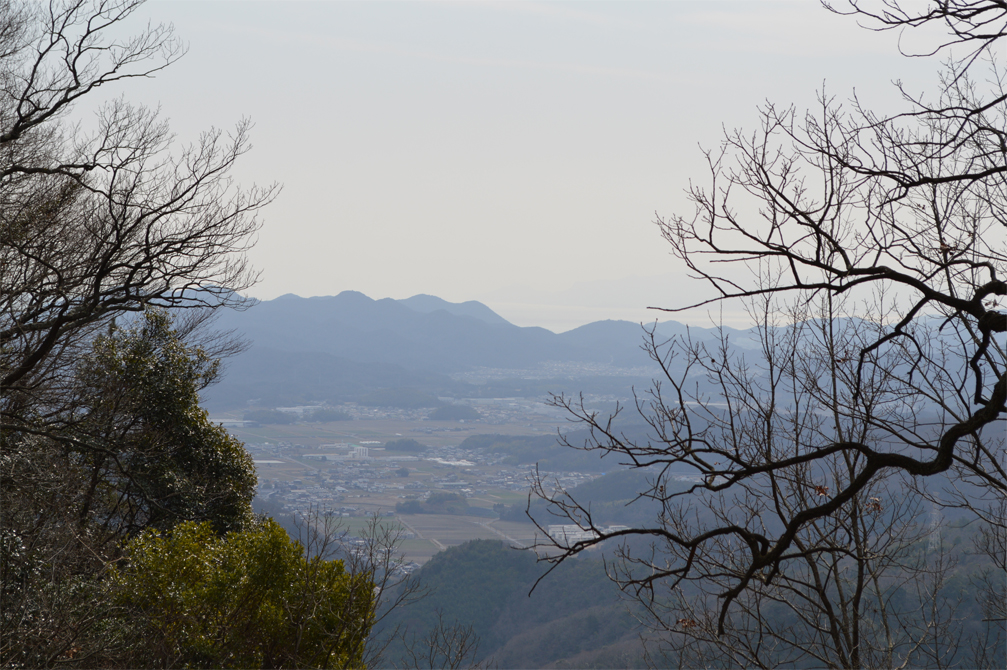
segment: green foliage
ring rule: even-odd
[[[400,502],[396,504],[396,512],[400,514],[418,514],[427,513],[423,503],[418,500],[405,500],[407,501]]]
[[[78,366],[83,419],[76,428],[76,447],[91,484],[82,502],[81,518],[97,515],[129,536],[148,527],[167,529],[184,520],[211,521],[217,533],[239,528],[251,519],[251,502],[257,482],[253,461],[241,443],[220,426],[211,423],[206,412],[199,405],[199,391],[216,378],[220,366],[200,348],[183,343],[166,313],[152,309],[136,324],[126,328],[111,327],[107,334],[96,339],[90,352]]]
[[[444,492],[432,492],[427,499],[427,504],[434,506],[436,506],[465,501],[464,497],[456,493]]]
[[[461,420],[468,421],[480,420],[481,416],[478,411],[471,407],[460,405],[446,405],[435,410],[428,418],[432,420],[453,421],[457,421]]]
[[[242,415],[244,420],[253,421],[263,424],[280,424],[285,425],[294,423],[297,419],[294,415],[274,409],[260,409],[246,412]]]
[[[0,665],[28,667],[89,663],[96,666],[117,664],[132,636],[113,610],[105,577],[108,564],[121,556],[121,543],[148,528],[165,531],[181,521],[207,522],[216,534],[242,528],[253,520],[250,503],[257,483],[253,464],[243,445],[210,421],[199,405],[199,391],[216,377],[219,366],[201,348],[185,343],[165,313],[151,310],[126,327],[113,326],[89,343],[85,353],[65,371],[62,405],[46,418],[27,408],[22,419],[32,430],[0,430],[0,647]]]
[[[209,523],[181,523],[166,537],[149,530],[127,544],[128,564],[113,574],[121,604],[130,611],[143,639],[135,662],[151,665],[216,668],[287,667],[359,667],[374,615],[375,597],[370,574],[348,574],[342,561],[306,557],[302,544],[292,541],[280,525],[267,517],[245,529],[218,536]]]
[[[252,505],[254,513],[261,516],[270,518],[281,525],[292,539],[299,539],[301,532],[296,517],[291,513],[286,510],[281,498],[275,493],[266,498],[257,495],[252,501]]]
[[[442,492],[433,492],[424,503],[418,500],[405,501],[396,504],[396,512],[403,514],[441,514],[464,515],[468,514],[470,509],[464,496],[456,493]]]
[[[122,642],[122,628],[104,625],[110,612],[107,585],[103,582],[101,560],[92,560],[78,551],[69,537],[61,536],[63,547],[46,546],[34,535],[3,527],[0,531],[0,667],[11,668],[50,667],[56,663],[67,666],[83,649],[91,659],[92,668],[102,665]]]
[[[390,441],[384,444],[386,451],[413,452],[423,452],[427,450],[427,446],[411,438],[407,438],[403,439]]]
[[[310,413],[305,420],[313,422],[326,422],[345,421],[352,420],[351,416],[345,412],[329,408],[319,408]]]

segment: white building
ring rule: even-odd
[[[568,547],[577,542],[593,540],[599,535],[591,530],[585,530],[574,524],[564,524],[562,525],[549,525],[547,529],[549,536],[559,545]]]

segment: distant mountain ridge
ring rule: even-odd
[[[233,331],[251,342],[251,349],[228,362],[228,373],[223,382],[209,391],[210,398],[247,399],[286,396],[321,400],[395,386],[421,387],[441,393],[451,393],[451,374],[486,368],[524,371],[555,363],[566,365],[565,377],[580,367],[584,374],[615,374],[624,369],[640,376],[640,369],[653,369],[653,363],[641,348],[644,332],[640,324],[623,321],[599,321],[559,334],[541,328],[515,326],[480,302],[451,303],[435,296],[419,294],[403,300],[373,299],[357,291],[345,291],[337,295],[305,298],[290,294],[259,303],[244,311],[221,310],[217,327]],[[672,320],[656,325],[661,337],[684,333],[687,327]],[[712,329],[691,329],[695,336],[710,337]]]
[[[407,368],[448,374],[476,367],[527,368],[549,361],[583,362],[624,367],[648,366],[650,361],[640,349],[643,333],[641,325],[625,321],[598,321],[558,335],[543,328],[514,326],[480,302],[451,303],[433,296],[419,295],[399,301],[389,298],[374,300],[357,291],[345,291],[335,296],[303,298],[289,294],[261,303],[243,312],[222,312],[218,326],[242,333],[256,346],[280,351],[325,353],[358,362],[393,363]],[[666,322],[658,327],[662,335],[685,331],[682,324]]]
[[[452,303],[430,295],[417,295],[403,300],[373,299],[357,291],[345,291],[337,295],[305,298],[290,294],[259,303],[244,311],[220,310],[217,328],[234,331],[252,344],[249,350],[229,360],[223,381],[208,390],[205,399],[217,408],[242,406],[258,398],[264,406],[354,400],[377,389],[410,388],[435,396],[468,397],[541,396],[549,392],[581,392],[629,398],[632,387],[646,388],[659,369],[642,348],[645,332],[642,324],[615,320],[598,321],[558,334],[543,328],[515,326],[479,301]],[[719,336],[719,329],[688,326],[673,320],[652,324],[659,345],[673,336],[688,336],[698,342],[714,342]],[[752,362],[761,357],[762,339],[757,330],[723,329],[732,348]],[[934,329],[934,337],[947,339],[947,347],[959,346]],[[684,356],[673,362],[674,367],[684,365]]]
[[[463,303],[451,303],[435,296],[424,294],[419,294],[406,299],[396,301],[418,312],[428,313],[442,310],[460,316],[469,316],[490,324],[510,324],[507,320],[497,314],[489,307],[477,301],[467,301]]]

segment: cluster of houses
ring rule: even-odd
[[[260,496],[270,498],[291,511],[301,511],[320,506],[348,516],[367,514],[348,507],[349,500],[362,497],[385,500],[390,509],[398,499],[425,499],[434,491],[449,491],[468,496],[486,495],[490,491],[527,491],[531,468],[501,465],[502,456],[456,447],[432,447],[420,455],[385,455],[380,442],[322,444],[315,453],[302,453],[306,447],[289,443],[249,445],[260,471]],[[575,472],[538,473],[568,490],[593,479],[594,475]],[[305,470],[296,479],[270,475],[274,473],[289,472],[289,468],[271,469],[265,466],[301,463]]]

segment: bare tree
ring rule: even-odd
[[[945,594],[956,560],[942,550],[928,556],[925,542],[914,545],[907,541],[925,531],[901,517],[893,535],[870,527],[881,524],[886,513],[851,509],[807,530],[800,545],[819,548],[819,553],[806,553],[800,562],[793,560],[772,584],[757,583],[739,596],[721,635],[717,630],[718,592],[738,570],[727,545],[717,547],[703,558],[721,568],[722,579],[711,578],[690,587],[682,587],[645,601],[650,630],[659,632],[649,640],[651,656],[661,658],[656,667],[791,667],[809,663],[816,667],[839,668],[951,667],[961,656],[965,634],[957,611],[964,594]]]
[[[403,656],[404,662],[400,667],[415,670],[465,670],[486,667],[485,664],[475,663],[474,658],[478,655],[479,638],[471,625],[449,624],[444,621],[442,612],[438,610],[436,623],[424,637],[418,637],[407,633],[403,634],[404,650]]]
[[[82,397],[80,362],[117,317],[155,308],[213,308],[244,303],[237,293],[257,279],[244,256],[258,228],[256,212],[273,198],[275,187],[239,189],[228,173],[248,147],[249,122],[243,120],[230,132],[211,129],[190,145],[177,146],[165,122],[153,111],[115,97],[101,106],[92,121],[71,118],[79,102],[119,91],[131,78],[151,77],[183,55],[184,48],[169,26],[148,25],[131,37],[123,37],[124,21],[136,15],[140,0],[14,0],[0,3],[0,477],[4,486],[0,512],[1,662],[32,666],[102,664],[118,633],[94,624],[108,615],[101,578],[116,549],[108,534],[88,515],[101,496],[105,522],[122,521],[125,500],[90,485],[110,461],[92,457],[109,444],[99,444],[83,425],[96,419],[95,404]],[[130,433],[138,418],[121,413],[107,424],[106,437]],[[195,337],[205,312],[180,321],[184,337]],[[225,353],[233,345],[210,336],[208,353]],[[114,484],[127,483],[129,468],[118,468]],[[244,478],[254,490],[254,470]]]
[[[594,520],[589,507],[537,481],[536,495],[550,499],[555,510],[588,531],[588,538],[574,543],[552,540],[555,562],[608,538],[642,536],[653,539],[647,548],[638,543],[622,546],[608,572],[647,613],[646,623],[660,634],[663,665],[773,667],[811,661],[829,667],[896,667],[904,663],[944,666],[955,657],[964,632],[956,615],[958,599],[944,592],[956,559],[922,550],[932,532],[921,510],[927,501],[896,473],[883,471],[836,511],[800,526],[775,575],[765,568],[738,591],[729,614],[721,616],[722,597],[750,573],[750,547],[744,539],[783,531],[795,515],[828,497],[862,468],[863,456],[841,452],[788,468],[761,468],[731,483],[719,467],[726,459],[783,461],[811,451],[825,438],[867,442],[879,435],[866,417],[892,418],[884,391],[886,380],[880,373],[855,388],[856,374],[845,348],[876,336],[876,327],[860,321],[790,316],[791,325],[759,328],[761,351],[733,352],[726,334],[713,343],[675,340],[663,346],[653,337],[649,345],[668,377],[639,400],[637,409],[648,420],[653,442],[628,441],[609,418],[605,422],[570,399],[557,398],[556,403],[592,427],[593,439],[571,448],[601,449],[630,457],[632,465],[650,473],[650,484],[639,498],[660,503],[656,527],[608,531]],[[667,457],[667,446],[691,434],[690,450],[715,470],[704,473]],[[850,401],[856,388],[861,397],[859,416],[844,416],[838,409]],[[707,382],[701,390],[689,388],[697,377]],[[874,370],[900,367],[893,361]]]
[[[725,662],[757,663],[759,655],[744,656],[745,645],[786,644],[792,658],[823,653],[819,660],[846,668],[900,662],[942,665],[952,658],[939,647],[957,643],[947,624],[952,603],[943,604],[937,587],[951,566],[897,563],[915,522],[879,535],[892,555],[857,558],[876,540],[861,536],[866,506],[899,481],[899,496],[916,496],[993,522],[1007,494],[1003,418],[1007,408],[1007,361],[1002,333],[1007,332],[1003,296],[1007,296],[1007,88],[998,51],[1007,15],[1004,2],[939,2],[916,15],[890,0],[874,11],[855,1],[846,8],[879,30],[944,23],[952,32],[934,51],[951,48],[934,101],[905,95],[907,112],[881,117],[854,100],[846,107],[823,94],[819,110],[805,115],[768,105],[758,132],[730,132],[718,151],[709,152],[710,187],[692,186],[693,215],[658,219],[661,233],[695,277],[714,287],[714,300],[665,310],[671,312],[732,299],[745,300],[757,325],[759,352],[745,357],[725,337],[713,345],[684,338],[662,343],[652,332],[647,345],[663,376],[634,408],[649,425],[647,439],[629,439],[613,418],[603,418],[569,397],[555,402],[591,430],[591,439],[571,447],[616,454],[625,465],[652,472],[651,486],[639,496],[660,503],[662,512],[650,527],[609,531],[593,521],[589,508],[539,482],[537,491],[590,536],[576,543],[552,542],[554,564],[609,539],[651,539],[652,553],[626,550],[615,576],[632,596],[653,603],[657,586],[708,594],[713,619],[660,612],[667,628],[680,618],[712,640],[746,639]],[[810,578],[818,569],[831,575],[836,589],[848,570],[898,582],[900,575],[931,575],[929,592],[918,594],[935,609],[928,624],[903,640],[862,635],[858,643],[825,636],[802,645],[775,630],[759,608],[781,591],[796,596],[794,578],[814,596],[800,607],[788,600],[791,615],[843,601],[836,591],[817,589]],[[848,614],[882,626],[903,618],[904,612],[873,618],[865,597],[815,624],[831,626]],[[673,485],[682,473],[698,478],[687,488]],[[1003,583],[1002,569],[991,584]]]
[[[2,417],[7,425],[25,420],[20,409],[43,388],[59,385],[66,358],[93,330],[118,314],[139,311],[150,305],[168,307],[241,303],[235,292],[248,287],[256,278],[243,256],[258,226],[253,214],[275,194],[275,187],[244,191],[234,188],[228,173],[237,158],[248,149],[248,121],[241,122],[231,134],[210,129],[194,144],[175,150],[167,125],[151,111],[117,98],[101,107],[91,133],[66,120],[78,100],[133,78],[151,76],[177,59],[184,50],[167,26],[151,26],[129,40],[111,35],[142,4],[135,0],[53,0],[49,3],[9,2],[0,9],[0,295],[0,389],[3,395]]]
[[[344,605],[346,624],[345,629],[351,631],[361,623],[352,619],[361,601],[374,602],[373,615],[367,626],[368,634],[359,640],[364,646],[363,659],[365,667],[440,668],[451,669],[488,667],[486,663],[475,663],[480,640],[471,625],[446,622],[438,610],[436,624],[422,636],[398,626],[382,626],[382,622],[395,611],[427,596],[429,591],[403,569],[405,558],[400,549],[402,529],[399,525],[377,515],[369,517],[364,527],[351,534],[342,518],[314,508],[302,516],[295,517],[298,539],[305,546],[307,555],[325,560],[335,559],[342,560],[348,574],[356,576],[367,576],[367,590],[349,594]],[[388,653],[392,646],[395,653]]]
[[[1007,500],[1001,499],[991,511],[990,518],[986,519],[975,541],[975,552],[989,560],[988,565],[977,574],[972,576],[972,587],[976,593],[982,615],[983,627],[967,641],[976,667],[995,667],[1002,659],[997,655],[1007,644],[1007,549]]]
[[[304,515],[295,517],[298,538],[309,556],[326,560],[337,559],[342,561],[348,574],[367,576],[365,591],[348,594],[345,604],[346,631],[360,630],[360,622],[353,620],[362,600],[373,604],[372,615],[359,642],[364,648],[364,665],[368,667],[378,666],[388,645],[403,632],[398,630],[386,631],[378,635],[371,634],[393,611],[423,597],[425,593],[414,579],[402,569],[405,559],[399,548],[401,543],[401,529],[376,514],[368,518],[365,526],[354,534],[350,533],[343,518],[313,507]]]

